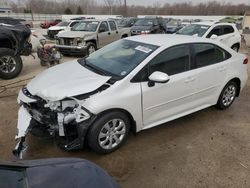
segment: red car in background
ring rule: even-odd
[[[45,21],[42,23],[40,25],[41,28],[46,29],[50,27],[51,26],[57,25],[58,23],[62,21],[61,19],[57,19],[55,20],[49,20]]]

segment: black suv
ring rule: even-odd
[[[7,79],[11,79],[15,77],[21,72],[23,64],[22,65],[22,60],[20,56],[23,55],[27,56],[31,54],[32,46],[28,40],[29,40],[31,32],[30,29],[20,23],[19,21],[12,18],[7,18],[3,17],[1,18],[0,19],[0,78]]]
[[[131,27],[135,24],[138,19],[133,17],[128,17],[130,18],[124,18],[120,20],[117,21],[117,23],[118,27],[122,28],[126,28]]]
[[[147,34],[162,33],[166,33],[166,30],[164,21],[162,17],[144,17],[146,18],[142,18],[138,19],[132,27],[131,29],[131,33],[132,37],[134,35]]]

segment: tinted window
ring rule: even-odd
[[[117,30],[116,25],[114,21],[109,21],[110,28],[113,32],[113,30]]]
[[[196,55],[195,60],[197,69],[198,68],[210,65],[221,62],[231,57],[231,55],[227,52],[220,48],[214,45],[210,44],[194,44],[194,50]]]
[[[80,22],[72,22],[70,25],[70,27],[72,27],[78,23]]]
[[[181,46],[176,46],[168,49],[158,55],[150,62],[149,73],[150,74],[156,71],[158,71],[166,73],[169,75],[172,75],[180,73],[185,71],[189,69],[190,59],[190,54],[189,47],[186,45],[179,45]]]
[[[229,34],[234,32],[234,30],[232,26],[224,26],[224,30],[223,34]]]
[[[107,22],[102,22],[100,26],[100,30],[101,28],[104,29],[104,33],[105,32],[109,31],[108,24]]]
[[[218,36],[222,35],[221,34],[221,27],[215,27],[215,28],[211,30],[209,34],[208,34],[206,38],[209,38],[214,34]]]

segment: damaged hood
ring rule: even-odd
[[[56,101],[61,100],[65,98],[87,93],[94,91],[108,81],[111,77],[107,76],[103,76],[95,73],[87,69],[81,65],[75,60],[70,62],[69,62],[58,65],[44,71],[33,79],[27,84],[27,88],[29,92],[33,95],[39,96],[45,100]]]
[[[68,31],[60,33],[56,36],[64,38],[75,38],[80,37],[78,38],[83,38],[87,36],[90,36],[94,34],[94,32],[80,31]]]

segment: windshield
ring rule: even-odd
[[[188,35],[193,36],[191,35],[196,35],[200,37],[202,37],[208,29],[210,27],[206,25],[190,24],[192,25],[189,25],[183,28],[177,32],[177,34]]]
[[[171,21],[167,23],[167,26],[178,26],[178,22],[174,21]]]
[[[134,25],[137,26],[153,26],[154,20],[152,19],[140,19],[137,21],[136,22]]]
[[[81,22],[77,24],[73,27],[72,26],[72,31],[86,31],[95,32],[97,29],[99,22],[97,21],[84,21],[82,22]]]
[[[99,72],[105,73],[103,75],[108,75],[118,79],[125,77],[128,74],[138,65],[145,59],[153,52],[158,48],[158,46],[142,43],[134,41],[128,40],[123,39],[112,43],[112,44],[108,45],[93,53],[87,58],[85,60],[85,67],[91,67],[92,70],[95,69]]]
[[[28,188],[27,183],[27,179],[26,179],[24,170],[20,170],[14,169],[16,170],[0,168],[0,182],[1,188],[3,187],[4,188]]]
[[[56,25],[58,26],[68,26],[69,24],[69,22],[61,22]]]
[[[116,23],[120,26],[124,26],[128,25],[129,21],[129,19],[123,19],[118,22]]]

